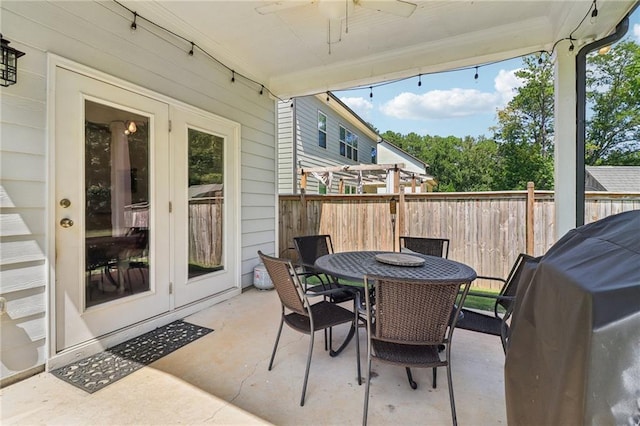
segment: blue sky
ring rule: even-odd
[[[373,97],[370,98],[370,89],[339,91],[333,93],[344,102],[366,121],[374,125],[381,133],[390,130],[403,134],[414,132],[420,135],[458,136],[459,137],[484,135],[491,138],[492,133],[489,129],[496,124],[496,110],[504,107],[511,99],[520,83],[514,73],[522,64],[522,60],[518,58],[490,65],[482,66],[478,69],[478,80],[474,79],[475,69],[471,69],[421,76],[421,87],[417,77],[373,88]],[[636,10],[630,20],[630,27],[626,37],[640,42],[640,11]]]

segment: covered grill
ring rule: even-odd
[[[533,278],[519,287],[505,364],[505,385],[507,416],[509,425],[527,424],[536,425],[640,425],[640,211],[631,211],[612,216],[570,231],[549,250],[539,264]]]

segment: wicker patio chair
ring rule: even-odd
[[[268,369],[271,371],[284,322],[295,331],[310,335],[310,340],[300,406],[304,405],[306,391],[314,342],[314,335],[316,331],[329,329],[335,326],[348,323],[355,328],[355,332],[358,384],[361,384],[360,354],[357,321],[358,323],[358,314],[350,311],[338,305],[322,300],[313,304],[309,303],[309,297],[327,295],[336,289],[315,293],[305,292],[298,275],[292,263],[288,260],[268,256],[259,251],[257,251],[273,283],[281,302],[281,319]],[[331,339],[329,339],[329,349],[331,349]]]
[[[331,292],[330,300],[335,303],[340,303],[354,299],[355,295],[353,289],[342,286],[336,277],[326,275],[317,271],[314,266],[315,260],[324,255],[333,253],[333,247],[330,235],[322,234],[324,235],[314,235],[294,237],[294,244],[298,255],[299,263],[307,275],[314,275],[320,280],[320,284],[307,288],[307,291],[317,292],[332,289],[339,289],[340,291]],[[306,287],[306,276],[304,283]]]
[[[442,238],[419,237],[401,236],[399,237],[400,245],[400,251],[407,249],[418,253],[446,258],[448,258],[450,240]]]
[[[363,426],[367,423],[368,406],[372,359],[405,367],[410,382],[413,382],[409,368],[429,368],[446,367],[449,387],[449,393],[453,425],[457,424],[450,363],[452,335],[461,306],[469,289],[469,283],[434,281],[389,279],[377,276],[365,276],[365,284],[376,291],[375,311],[367,291],[365,301],[367,320],[367,372],[363,419]],[[460,296],[460,302],[456,307],[456,299],[462,286],[464,286]],[[444,351],[438,350],[441,345],[445,347]]]
[[[535,268],[540,259],[521,253],[517,258],[511,270],[506,279],[497,277],[483,276],[478,276],[477,279],[485,279],[503,282],[502,288],[499,293],[495,295],[470,291],[469,295],[480,297],[489,298],[495,300],[493,311],[493,315],[468,309],[462,309],[462,314],[456,323],[456,327],[464,329],[497,336],[501,338],[503,349],[506,352],[509,334],[509,328],[508,321],[512,314],[515,303],[515,298],[518,285],[521,281],[524,272],[528,267]]]

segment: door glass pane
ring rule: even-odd
[[[224,138],[190,128],[188,129],[189,163],[188,189],[189,199],[188,207],[189,223],[188,231],[189,235],[189,278],[198,276],[223,269],[223,216],[224,194]]]
[[[85,104],[85,257],[86,286],[85,301],[88,307],[149,290],[149,118],[126,111],[87,100]]]

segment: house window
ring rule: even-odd
[[[326,148],[327,132],[327,118],[325,114],[319,111],[318,112],[318,145],[323,148]]]
[[[340,126],[340,155],[358,162],[358,136],[353,133],[344,127]]]
[[[318,193],[321,194],[327,194],[327,186],[321,183],[319,184]]]
[[[377,164],[377,149],[376,147],[372,147],[371,150],[371,163],[373,164]]]

